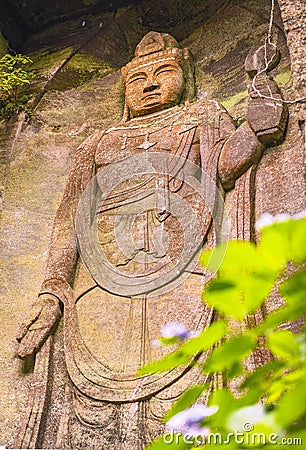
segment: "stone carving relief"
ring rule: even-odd
[[[252,239],[252,188],[255,169],[265,147],[278,144],[284,137],[288,113],[275,83],[268,78],[264,63],[270,50],[264,47],[250,54],[246,62],[246,70],[255,80],[250,88],[246,122],[237,128],[224,108],[216,102],[195,98],[194,64],[188,48],[181,49],[171,35],[150,32],[138,43],[134,59],[120,70],[126,95],[122,122],[107,130],[97,132],[83,143],[77,151],[54,223],[44,282],[29,318],[22,327],[18,337],[20,358],[24,359],[36,354],[33,389],[30,393],[27,415],[16,442],[16,448],[62,448],[72,449],[92,448],[140,449],[162,431],[161,418],[164,412],[189,384],[202,378],[194,366],[139,378],[135,373],[144,364],[160,357],[170,350],[153,346],[161,327],[169,321],[184,322],[190,330],[199,330],[209,325],[214,318],[214,312],[199,299],[205,273],[197,263],[198,252],[204,246],[213,246],[222,238]],[[64,394],[60,400],[53,401],[52,379],[54,367],[52,337],[62,315],[66,376]],[[222,225],[223,198],[230,190],[232,197],[232,209],[227,228]],[[59,411],[59,421],[55,431],[50,431],[51,406]],[[207,381],[212,387],[221,380],[218,375]],[[269,59],[274,66],[278,62],[274,55]],[[267,101],[260,93],[274,97]]]

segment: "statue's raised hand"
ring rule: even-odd
[[[283,101],[281,93],[275,81],[267,73],[277,66],[280,58],[280,54],[275,45],[270,43],[262,46],[256,49],[252,48],[247,57],[245,63],[245,68],[248,75],[253,79],[249,89],[249,96],[250,96],[246,113],[248,122],[250,126],[255,133],[258,140],[266,146],[271,146],[280,144],[285,136],[285,132],[288,118],[288,109],[286,105]]]
[[[56,326],[61,315],[61,310],[59,300],[54,296],[50,294],[42,294],[39,298],[32,306],[26,321],[20,326],[20,330],[17,339],[19,346],[17,354],[22,359],[32,355],[40,348],[46,339],[52,332]]]

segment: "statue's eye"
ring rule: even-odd
[[[159,71],[158,72],[155,76],[158,76],[165,73],[170,73],[175,71],[175,69],[168,67],[170,68],[166,68],[162,69]]]
[[[139,81],[146,81],[146,77],[143,75],[138,75],[140,76],[136,76],[129,80],[128,80],[127,84],[131,84]]]

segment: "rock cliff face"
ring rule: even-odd
[[[284,28],[287,38],[287,44],[289,49],[291,62],[293,81],[293,86],[295,90],[295,93],[298,98],[302,98],[306,96],[306,84],[305,61],[304,55],[306,42],[306,32],[304,24],[306,19],[306,9],[305,2],[302,0],[292,1],[294,0],[279,0],[279,4],[281,9],[283,22],[284,22]],[[298,107],[300,119],[304,124],[305,120],[305,102],[303,106],[301,103]]]
[[[5,53],[7,44],[12,50],[28,54],[32,60],[36,77],[30,89],[35,94],[29,106],[31,113],[0,124],[0,169],[2,201],[2,228],[0,237],[2,272],[0,276],[2,297],[0,309],[1,344],[0,414],[2,426],[0,445],[11,446],[24,413],[31,368],[24,367],[15,356],[15,338],[17,327],[33,301],[40,286],[54,213],[60,199],[69,165],[78,145],[95,130],[103,129],[120,120],[123,106],[123,96],[119,68],[131,59],[136,45],[146,32],[153,30],[172,33],[182,45],[190,48],[196,60],[197,87],[198,95],[218,100],[226,107],[238,125],[245,119],[248,80],[244,70],[244,60],[250,48],[264,43],[268,30],[271,8],[271,0],[173,0],[143,1],[56,0],[40,1],[0,0],[0,52]],[[290,107],[290,116],[286,139],[282,145],[267,150],[258,168],[256,183],[256,217],[263,213],[296,212],[304,208],[304,179],[303,174],[305,131],[304,111],[300,105]],[[281,53],[281,62],[271,73],[278,83],[285,99],[289,100],[306,95],[304,62],[306,34],[305,27],[305,4],[303,0],[279,0],[275,8],[272,36]]]

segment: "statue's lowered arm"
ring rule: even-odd
[[[87,139],[78,150],[72,164],[65,188],[63,196],[54,221],[44,279],[38,299],[34,303],[27,319],[21,326],[17,339],[20,343],[18,353],[19,358],[26,358],[37,351],[51,332],[56,326],[61,315],[62,301],[61,292],[73,285],[78,257],[78,253],[74,228],[76,211],[80,197],[88,183],[94,175],[94,155],[97,144],[101,136],[101,131]]]

